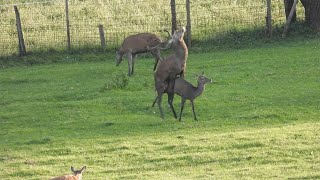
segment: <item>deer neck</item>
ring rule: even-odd
[[[183,39],[180,39],[176,45],[174,45],[173,49],[177,57],[180,57],[178,58],[184,61],[186,61],[186,60],[188,56],[188,49]]]
[[[82,174],[78,174],[76,175],[75,176],[76,180],[82,180]]]
[[[196,97],[200,95],[201,95],[204,90],[204,84],[198,82],[198,85],[195,89],[195,95],[194,93],[195,97]]]

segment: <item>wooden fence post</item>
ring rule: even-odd
[[[69,51],[71,47],[70,32],[70,28],[69,19],[68,0],[65,0],[65,4],[66,18],[66,22],[67,38],[67,45]]]
[[[19,45],[19,55],[22,56],[26,55],[26,51],[23,35],[21,23],[20,16],[17,6],[14,6],[14,9],[16,17],[16,22],[17,30]]]
[[[172,20],[171,18],[172,22],[172,34],[174,34],[174,31],[177,30],[176,14],[175,0],[171,0],[170,5],[171,3],[171,10]]]
[[[189,49],[191,46],[191,23],[190,8],[190,0],[186,0],[186,4],[187,20],[187,24],[186,28],[187,34],[186,32],[187,36],[187,45]]]
[[[269,37],[272,37],[272,22],[271,7],[271,0],[267,0],[267,20],[266,18],[267,24],[266,22],[267,26],[267,29]]]
[[[101,44],[102,49],[105,50],[106,48],[106,43],[105,38],[103,25],[99,25],[99,32],[100,36]]]
[[[290,24],[293,16],[294,15],[296,10],[297,0],[294,0],[293,6],[292,7],[288,18],[286,22],[284,30],[282,36],[282,38],[285,38],[289,29]]]

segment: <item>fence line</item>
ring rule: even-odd
[[[118,47],[123,39],[130,34],[146,31],[155,33],[164,38],[166,34],[163,29],[171,30],[171,10],[170,1],[166,0],[153,1],[145,0],[132,1],[124,0],[115,1],[111,0],[94,0],[90,1],[76,0],[69,0],[70,36],[71,49],[94,48],[100,48],[101,44],[99,26],[103,25],[104,29],[105,43],[108,48]],[[65,6],[65,0],[42,0],[44,1],[25,0],[24,3],[8,3],[0,4],[0,56],[18,54],[18,41],[13,4],[18,4],[25,41],[26,47],[28,51],[46,51],[67,49],[66,21]],[[229,32],[235,33],[254,28],[259,30],[258,36],[264,31],[266,23],[266,0],[239,0],[235,1],[217,0],[192,0],[190,6],[190,11],[192,30],[192,40],[205,41],[217,38],[219,43],[222,35],[228,35]],[[285,14],[282,0],[272,0],[272,25],[281,26],[285,21]],[[177,26],[187,26],[187,17],[185,0],[176,0]],[[298,16],[304,13],[298,11]]]

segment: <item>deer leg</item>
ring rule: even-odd
[[[197,120],[197,118],[195,113],[193,100],[190,100],[192,107],[193,114],[194,116],[194,120],[198,121]]]
[[[179,75],[180,75],[180,77],[184,78],[184,70],[182,70]]]
[[[168,97],[168,103],[172,111],[175,118],[177,119],[177,116],[173,106],[174,91],[174,87],[175,81],[174,79],[170,81],[169,80],[168,89],[168,93],[167,91]]]
[[[160,59],[161,62],[162,60],[161,56],[160,51],[157,47],[156,49],[150,50],[151,53],[155,59],[155,63],[153,71],[154,70],[156,70],[157,65]]]
[[[158,95],[153,102],[152,106],[153,108],[158,99]]]
[[[134,71],[135,60],[137,55],[135,54],[133,55],[132,56],[132,70],[131,74],[133,75]]]
[[[158,58],[157,60],[156,58],[155,63],[153,70],[155,71],[157,67],[158,62]]]
[[[177,118],[177,116],[173,106],[173,101],[174,93],[168,93],[168,103],[172,111],[175,118],[176,120]]]
[[[127,54],[128,58],[128,76],[131,76],[133,74],[132,69],[132,54],[130,53]]]
[[[163,111],[161,106],[162,98],[163,93],[158,93],[157,99],[158,99],[157,103],[159,108],[161,118],[164,119],[164,116]]]
[[[163,82],[157,82],[156,84],[156,88],[158,92],[158,94],[161,93],[158,91],[161,91],[163,95],[163,93],[165,93],[168,86],[169,85]],[[155,100],[153,102],[152,106],[153,108],[156,102],[157,102],[159,95],[155,98]]]
[[[184,105],[186,101],[186,99],[182,98],[181,101],[181,107],[180,114],[179,121],[181,121],[183,109],[184,109]]]

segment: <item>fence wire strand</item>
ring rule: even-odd
[[[119,46],[123,39],[128,35],[140,32],[152,32],[164,38],[167,34],[162,30],[166,29],[171,30],[171,8],[170,1],[166,0],[153,1],[145,0],[121,0],[117,1],[111,0],[69,0],[69,10],[71,41],[71,47],[76,49],[87,48],[99,48],[100,43],[100,38],[98,26],[103,24],[107,47],[112,48]],[[65,4],[65,0],[14,0],[16,1],[2,0],[0,4],[0,56],[18,54],[18,42],[15,15],[13,8],[14,5],[18,6],[20,13],[24,37],[27,51],[37,51],[62,50],[67,48]],[[198,41],[206,41],[212,39],[216,39],[220,40],[223,35],[227,36],[229,32],[237,33],[247,29],[257,28],[262,33],[265,27],[266,5],[266,0],[193,0],[190,5],[191,11],[192,39]],[[272,0],[272,8],[273,24],[278,25],[284,23],[285,19],[283,0]],[[177,23],[178,27],[186,25],[186,5],[184,0],[176,0],[176,5]]]

